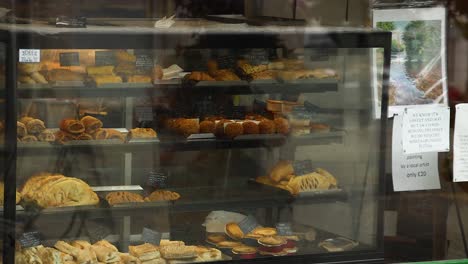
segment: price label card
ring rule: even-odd
[[[450,109],[446,107],[437,107],[409,108],[405,109],[403,116],[403,131],[402,135],[403,151],[406,154],[412,154],[430,152],[448,152],[450,149],[450,130],[449,126],[450,118]]]
[[[459,182],[468,181],[468,104],[458,104],[456,107],[455,128],[454,137],[454,150],[453,173],[455,182]]]
[[[39,63],[40,61],[40,50],[38,49],[20,49],[19,52],[19,62],[26,63]]]
[[[33,232],[27,232],[22,234],[18,239],[19,242],[23,248],[26,248],[33,247],[41,245],[41,237],[39,232],[35,231]]]
[[[65,53],[60,53],[59,55],[60,65],[63,66],[79,66],[80,64],[79,57],[79,53],[77,52],[69,52]]]
[[[267,64],[269,63],[270,53],[269,55],[269,50],[265,49],[249,49],[244,51],[245,52],[243,56],[242,57],[247,60],[250,64],[254,65]]]
[[[392,174],[394,191],[412,191],[421,190],[440,189],[440,184],[438,168],[438,152],[413,154],[407,155],[403,152],[402,143],[402,121],[403,117],[400,115],[395,115],[393,122],[392,154]]]
[[[310,173],[314,171],[311,160],[303,160],[301,161],[294,161],[293,163],[294,173],[299,176],[304,175]]]
[[[161,237],[162,237],[161,233],[158,232],[150,229],[148,228],[143,228],[142,235],[142,241],[146,243],[149,243],[155,245],[160,245]]]
[[[115,53],[114,51],[96,51],[95,54],[95,62],[96,66],[103,66],[116,65],[117,63]]]
[[[135,50],[135,54],[136,58],[135,65],[136,67],[138,72],[143,73],[151,72],[154,66],[154,60],[152,51],[142,50]]]

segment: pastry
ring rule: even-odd
[[[94,134],[92,135],[94,139],[99,140],[103,140],[107,139],[108,135],[108,130],[110,129],[101,129],[103,128],[96,130]]]
[[[187,137],[193,134],[197,134],[200,133],[199,119],[181,119],[178,125],[178,131],[185,137]]]
[[[292,162],[284,160],[282,160],[277,163],[273,168],[270,173],[269,176],[272,181],[276,183],[280,182],[282,180],[289,180],[291,176],[289,176],[294,174],[294,169],[292,165]]]
[[[323,133],[330,132],[330,126],[326,125],[327,124],[311,123],[310,126],[310,132],[311,132]]]
[[[63,144],[63,143],[71,141],[76,139],[76,135],[71,134],[60,130],[54,134],[56,142]]]
[[[32,135],[27,135],[21,138],[21,142],[37,142],[38,140],[36,136]]]
[[[121,77],[120,76],[110,75],[96,75],[92,77],[94,81],[98,86],[106,84],[121,83],[123,82]]]
[[[130,130],[129,135],[131,139],[150,139],[157,138],[157,133],[151,128],[135,128]]]
[[[165,264],[168,262],[165,259],[161,258],[156,258],[158,259],[153,259],[145,261],[142,261],[139,263],[144,264]],[[171,262],[170,264],[172,264]]]
[[[101,240],[96,242],[92,245],[95,245],[105,247],[110,249],[115,252],[118,252],[118,249],[112,244],[106,240]]]
[[[39,141],[46,142],[53,142],[55,141],[55,137],[54,133],[50,130],[46,129],[47,130],[42,131],[37,137]]]
[[[226,119],[222,119],[216,123],[215,134],[215,135],[219,137],[223,137],[225,129],[224,128],[226,123],[229,123],[233,121],[231,121]]]
[[[211,262],[215,261],[222,260],[222,254],[220,250],[213,248],[206,247],[200,246],[196,246],[195,250],[201,262]]]
[[[184,77],[186,80],[199,81],[215,81],[215,79],[213,78],[208,74],[207,73],[194,71],[195,72],[193,72],[189,74]]]
[[[47,264],[52,264],[71,263],[71,262],[75,263],[73,260],[73,256],[70,255],[62,252],[53,248],[45,247],[39,247],[38,250],[39,255],[42,261],[42,263]]]
[[[317,167],[316,172],[324,176],[328,180],[330,184],[330,188],[336,188],[338,185],[337,179],[330,173],[324,169],[320,168],[318,168]]]
[[[201,133],[215,133],[215,129],[216,125],[214,121],[210,121],[207,120],[200,122],[199,126],[200,132]]]
[[[211,59],[207,62],[207,66],[208,72],[211,76],[215,75],[216,71],[218,71],[219,70],[217,61],[213,59]]]
[[[18,71],[24,74],[30,74],[36,72],[37,72],[40,70],[41,64],[37,63],[17,63]]]
[[[110,205],[113,205],[123,203],[125,203],[144,202],[144,198],[140,195],[135,193],[134,193],[122,191],[118,192],[113,192],[109,193],[106,195],[106,199]]]
[[[117,50],[115,54],[117,60],[119,64],[124,63],[133,63],[133,65],[136,61],[136,56],[127,52],[128,51],[122,50]]]
[[[148,243],[146,243],[141,245],[135,246],[129,246],[129,254],[137,258],[142,261],[146,261],[154,259],[157,259],[161,257],[160,251],[159,251],[158,247]]]
[[[110,263],[119,262],[120,260],[120,255],[115,251],[107,247],[102,246],[98,245],[92,245],[91,248],[92,251],[96,254],[98,261],[106,263]]]
[[[140,264],[140,260],[136,257],[131,255],[128,253],[119,253],[120,258],[121,262],[119,263],[126,264]]]
[[[84,125],[85,129],[85,132],[89,134],[94,134],[95,132],[103,127],[103,123],[98,119],[94,117],[90,116],[85,116],[80,120],[83,125]]]
[[[267,237],[263,237],[259,239],[258,238],[258,242],[264,245],[273,246],[277,246],[282,245],[286,243],[286,240],[282,238],[275,236],[269,236]]]
[[[29,76],[27,75],[21,75],[18,77],[18,81],[23,84],[36,84],[36,81]]]
[[[224,234],[210,234],[212,235],[208,235],[206,240],[207,242],[212,244],[216,244],[220,242],[228,240]]]
[[[17,122],[17,136],[20,138],[25,137],[23,136],[27,135],[27,131],[26,126],[22,123],[21,122]]]
[[[161,239],[163,240],[160,240],[160,247],[171,246],[184,246],[185,244],[185,242],[181,241],[173,241],[165,239]]]
[[[15,252],[15,264],[41,264],[43,263],[37,251],[33,248],[28,248],[17,252]]]
[[[85,132],[85,128],[82,122],[78,120],[72,119],[65,119],[61,121],[60,126],[59,126],[61,130],[68,133],[78,135],[76,134],[81,134]]]
[[[269,70],[267,65],[257,65],[255,66],[245,62],[246,61],[238,61],[237,65],[240,71],[245,75],[250,75],[255,74]]]
[[[277,74],[273,71],[269,70],[261,72],[251,74],[250,77],[253,80],[271,80],[275,79],[276,75]]]
[[[22,197],[28,200],[34,192],[40,188],[39,182],[40,182],[48,177],[52,176],[52,174],[48,173],[39,173],[41,174],[34,175],[31,177],[25,182],[20,190],[20,193]],[[65,176],[59,175],[55,175],[59,177],[63,177]]]
[[[96,77],[97,75],[106,76],[113,76],[114,74],[114,66],[88,66],[86,70],[88,75],[90,75]]]
[[[173,245],[169,246],[161,247],[160,250],[161,254],[164,259],[180,259],[193,258],[197,257],[196,247],[194,246],[176,245]]]
[[[228,223],[227,225],[226,223],[225,230],[226,234],[231,238],[235,240],[239,240],[243,238],[244,236],[244,234],[237,223]]]
[[[164,76],[164,73],[162,67],[160,65],[156,65],[153,69],[152,73],[153,75],[153,79],[156,80],[162,80]]]
[[[233,253],[236,254],[254,254],[258,251],[257,250],[255,247],[247,246],[243,245],[243,246],[234,247],[232,250]]]
[[[43,75],[38,72],[35,72],[30,75],[30,76],[36,83],[43,84],[48,84],[48,82]]]
[[[266,119],[262,121],[260,121],[259,126],[259,133],[262,134],[274,134],[276,131],[275,123],[273,121]]]
[[[106,133],[106,139],[116,139],[122,141],[120,142],[125,142],[125,138],[122,134],[122,133],[114,129],[106,129],[105,135]],[[102,133],[101,136],[103,136]]]
[[[0,205],[3,206],[4,204],[4,183],[2,182],[0,182]],[[21,195],[17,190],[16,192],[16,204],[18,204],[21,200]]]
[[[150,76],[142,75],[132,75],[127,77],[127,82],[130,83],[151,83],[151,78]]]
[[[25,125],[27,125],[28,122],[34,120],[34,118],[28,116],[24,116],[22,117],[21,117],[19,121]]]
[[[65,81],[83,81],[84,79],[84,75],[78,72],[74,72],[70,70],[64,69],[54,69],[47,72],[47,78],[50,82]]]
[[[241,123],[233,122],[231,123],[227,123],[224,128],[224,135],[228,138],[233,139],[238,136],[243,134],[243,126]]]
[[[290,130],[290,128],[288,120],[284,118],[280,117],[276,118],[275,117],[274,121],[277,133],[279,133],[285,135],[289,134]]]
[[[244,246],[243,245],[241,242],[233,241],[224,241],[217,243],[217,247],[220,248],[232,248],[240,246]]]
[[[243,127],[243,130],[244,134],[248,135],[249,134],[259,134],[259,127],[257,123],[252,121],[246,121],[242,123]]]
[[[80,134],[75,137],[75,140],[93,140],[93,138],[90,134],[84,133]]]
[[[22,117],[20,120],[20,122],[24,124],[29,134],[38,134],[45,130],[45,126],[43,121],[38,119],[35,119],[31,117]]]
[[[211,76],[217,81],[237,81],[241,79],[231,70],[223,69],[225,70],[217,70],[210,73]]]
[[[259,227],[257,228],[256,228],[251,232],[252,234],[262,236],[262,237],[267,236],[273,236],[277,235],[277,230],[275,228]]]
[[[88,241],[82,240],[77,240],[73,241],[69,244],[77,248],[82,249],[87,249],[91,247],[92,246]]]
[[[178,193],[166,190],[157,190],[153,192],[149,195],[149,196],[145,198],[145,201],[151,202],[152,201],[172,201],[177,200],[180,198],[180,194],[178,194]]]
[[[82,250],[67,243],[63,241],[57,241],[54,246],[57,249],[62,252],[70,255],[76,258],[82,253]]]
[[[314,172],[302,176],[300,177],[295,177],[290,180],[288,186],[292,189],[293,193],[293,194],[297,194],[301,192],[304,192],[316,190],[325,190],[330,189],[332,185],[331,184],[326,177],[318,173]]]

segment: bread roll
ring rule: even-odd
[[[197,119],[184,119],[180,122],[179,131],[184,137],[187,137],[193,134],[196,134],[200,132],[199,120]]]
[[[284,118],[280,117],[276,118],[275,117],[274,121],[277,133],[283,134],[285,135],[289,134],[290,130],[290,126],[288,120]]]
[[[216,128],[215,122],[211,121],[202,121],[199,126],[200,128],[200,133],[215,133],[215,126]]]
[[[260,121],[259,126],[259,130],[260,134],[274,134],[276,131],[275,123],[273,121],[266,119],[262,121]]]
[[[259,134],[259,127],[256,122],[250,121],[246,121],[242,123],[243,127],[244,134]]]
[[[224,129],[224,133],[226,137],[232,139],[238,136],[243,134],[243,127],[241,123],[233,122],[227,124]]]

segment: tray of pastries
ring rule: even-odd
[[[168,204],[175,201],[179,200],[182,196],[177,192],[164,189],[160,189],[154,191],[147,195],[143,195],[143,191],[115,191],[104,193],[102,194],[102,198],[112,207],[125,207],[130,205],[133,206],[149,206],[157,204]]]

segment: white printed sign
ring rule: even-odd
[[[440,189],[440,184],[438,168],[438,153],[436,152],[405,155],[402,148],[402,121],[403,117],[400,115],[395,115],[393,123],[392,154],[392,174],[394,191],[412,191],[421,190]]]
[[[40,50],[38,49],[20,49],[19,52],[19,62],[24,63],[39,63],[40,61]]]
[[[456,107],[455,128],[454,137],[454,150],[453,173],[454,181],[457,182],[468,181],[468,104],[458,104]]]
[[[450,127],[450,109],[447,107],[430,107],[425,108],[406,108],[403,115],[403,131],[402,135],[403,151],[406,154],[412,154],[430,152],[448,152],[450,149]]]

